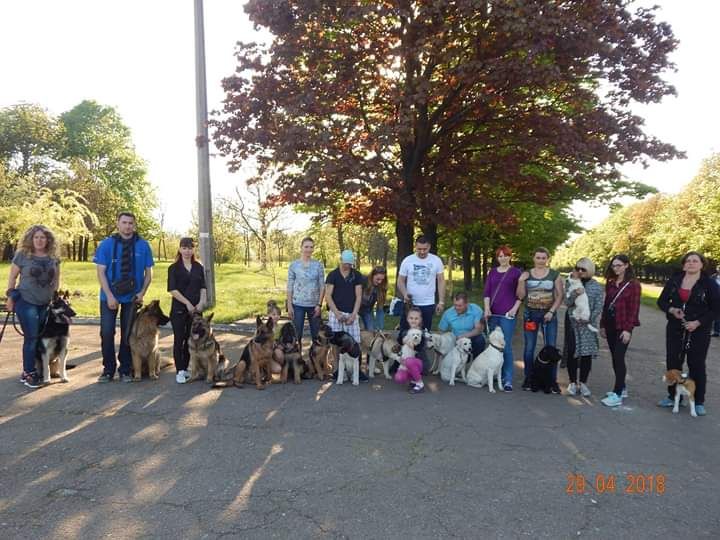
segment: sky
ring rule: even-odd
[[[166,229],[184,233],[190,225],[197,198],[197,170],[195,133],[194,9],[192,0],[33,0],[11,1],[0,1],[0,74],[0,108],[19,103],[37,103],[53,114],[60,114],[88,98],[115,107],[131,130],[137,152],[148,163],[149,179],[157,188]],[[629,179],[642,181],[668,193],[677,193],[697,172],[703,159],[720,150],[720,109],[717,105],[719,35],[720,0],[660,0],[636,5],[661,5],[659,18],[670,23],[681,44],[671,58],[679,70],[665,77],[677,87],[678,97],[667,97],[659,104],[635,107],[635,112],[646,119],[647,132],[686,151],[688,159],[669,162],[653,162],[649,168],[626,167],[622,170]],[[208,110],[220,109],[223,96],[219,81],[234,72],[234,43],[259,39],[239,0],[205,0],[205,39],[207,72]],[[221,156],[211,156],[211,180],[214,199],[233,194],[235,187],[243,185],[244,171],[230,175]],[[609,209],[576,205],[575,210],[586,227],[602,221]]]

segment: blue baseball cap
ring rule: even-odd
[[[341,252],[341,263],[354,265],[355,261],[355,259],[354,255],[352,251],[348,249],[345,250]]]

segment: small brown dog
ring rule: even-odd
[[[675,392],[674,405],[672,411],[675,414],[679,413],[679,405],[681,396],[687,396],[690,403],[691,416],[696,417],[697,415],[695,405],[695,392],[696,386],[694,380],[687,377],[684,377],[680,370],[673,369],[666,372],[662,380],[669,385],[675,385]]]
[[[318,380],[323,381],[329,373],[330,369],[328,365],[328,356],[332,348],[330,341],[333,333],[329,326],[325,324],[321,324],[318,332],[318,336],[314,339],[309,351],[309,354],[311,366],[314,370]]]
[[[158,300],[154,300],[139,311],[132,325],[128,341],[131,350],[133,369],[133,381],[140,381],[144,367],[152,380],[158,379],[160,369],[159,326],[167,324],[170,320],[162,311]]]

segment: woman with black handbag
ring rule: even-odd
[[[690,251],[681,258],[682,271],[672,276],[665,286],[657,302],[660,309],[666,313],[667,321],[666,332],[667,370],[677,369],[682,371],[685,355],[689,371],[689,376],[695,383],[695,403],[697,416],[706,415],[704,404],[706,384],[706,358],[710,340],[710,335],[713,323],[720,313],[720,295],[717,284],[703,271],[708,263],[701,253]],[[657,404],[661,407],[674,407],[675,386],[669,386],[668,396]]]
[[[606,284],[604,305],[601,317],[600,326],[601,335],[607,339],[612,358],[612,364],[615,375],[615,381],[614,388],[601,401],[605,406],[613,407],[621,405],[623,398],[627,397],[625,382],[626,372],[625,355],[632,337],[633,328],[640,325],[639,318],[639,311],[641,291],[641,285],[635,278],[632,266],[627,255],[619,254],[612,258],[605,271]]]

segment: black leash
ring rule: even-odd
[[[2,329],[0,329],[0,342],[1,344],[4,334],[11,313],[12,312],[8,311],[5,318],[3,325],[2,324]]]

